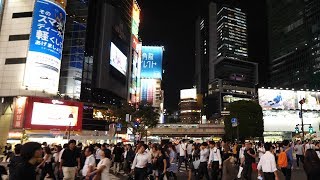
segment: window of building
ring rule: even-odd
[[[12,14],[12,18],[19,18],[32,17],[33,13],[32,11],[30,12],[26,12],[14,13]]]
[[[30,34],[22,34],[18,35],[10,35],[9,37],[9,41],[14,41],[25,40],[29,40]]]
[[[7,58],[5,61],[6,66],[7,65],[14,64],[22,64],[26,63],[26,58]]]

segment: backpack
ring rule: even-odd
[[[286,152],[281,152],[278,157],[278,164],[280,168],[286,168],[288,165],[288,161]]]

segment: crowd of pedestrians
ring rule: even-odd
[[[258,175],[258,179],[271,180],[278,180],[281,172],[286,180],[292,179],[292,172],[293,166],[296,168],[303,168],[307,176],[308,180],[320,180],[320,144],[313,142],[290,142],[286,140],[280,143],[253,143],[249,142],[241,143],[231,143],[222,141],[216,142],[212,141],[197,143],[187,140],[162,143],[146,144],[139,142],[134,145],[128,144],[118,143],[114,145],[104,144],[93,144],[85,147],[79,142],[77,146],[75,140],[70,140],[68,144],[50,146],[45,143],[41,144],[34,142],[29,142],[22,145],[17,143],[14,148],[14,153],[9,157],[10,163],[8,164],[10,180],[21,180],[25,179],[32,180],[38,178],[42,179],[67,180],[81,179],[90,180],[110,180],[110,170],[116,175],[123,171],[122,177],[128,179],[143,180],[147,179],[164,180],[170,179],[177,180],[178,178],[177,174],[185,173],[185,177],[189,180],[194,179],[219,180],[232,180],[242,178],[251,180],[255,170]],[[294,162],[294,154],[296,157]]]

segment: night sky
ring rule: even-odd
[[[165,71],[163,78],[163,88],[165,92],[165,108],[170,111],[178,110],[178,106],[180,95],[180,89],[190,88],[194,85],[195,33],[195,21],[200,12],[206,10],[201,8],[203,3],[209,0],[194,0],[190,1],[178,0],[137,0],[142,10],[139,36],[140,36],[144,45],[161,45],[165,47],[163,67]],[[265,71],[268,54],[267,53],[267,26],[264,0],[259,0],[259,3],[255,0],[238,0],[241,2],[240,6],[248,11],[248,28],[249,56],[250,60],[261,63],[260,74],[260,82],[265,83],[267,76]]]

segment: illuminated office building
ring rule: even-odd
[[[293,1],[279,0],[271,0],[267,1],[268,9],[269,43],[269,62],[271,71],[270,76],[269,85],[273,87],[303,88],[314,89],[318,89],[320,81],[320,20],[320,0],[310,0],[306,1],[300,0]]]
[[[179,102],[180,110],[180,119],[181,123],[186,124],[192,124],[196,123],[196,124],[200,123],[201,112],[197,96],[197,92],[195,88],[193,89],[184,89],[180,91],[180,104]]]
[[[198,94],[202,94],[203,98],[203,102],[202,113],[209,118],[220,114],[227,105],[226,103],[224,106],[224,99],[228,99],[238,100],[242,98],[247,99],[253,98],[255,94],[255,86],[258,82],[258,66],[256,63],[248,61],[247,23],[247,16],[244,10],[223,2],[211,2],[206,6],[208,11],[204,11],[198,18],[196,22],[196,36],[195,79],[195,83]]]

